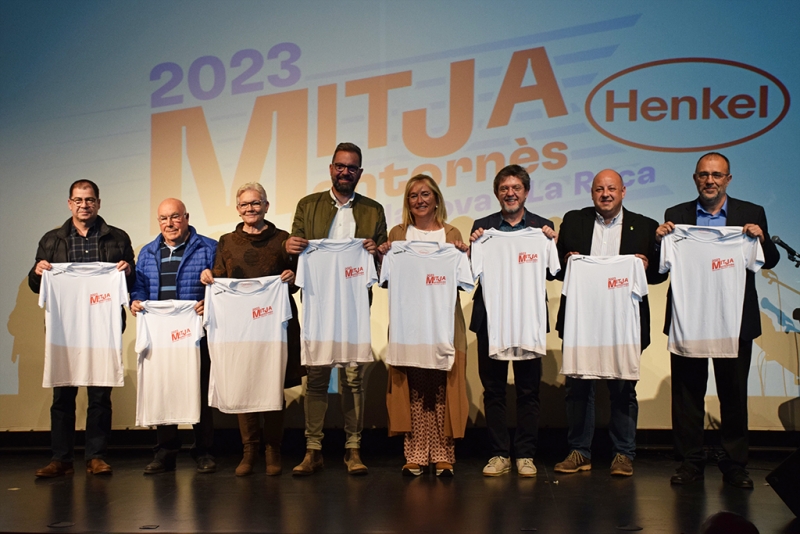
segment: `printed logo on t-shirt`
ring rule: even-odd
[[[444,285],[447,283],[445,275],[440,276],[433,274],[427,274],[426,279],[426,285]]]
[[[176,342],[188,337],[191,336],[191,329],[187,328],[188,329],[183,329],[175,330],[171,332],[171,337],[173,342]]]
[[[252,317],[254,320],[263,317],[268,316],[273,314],[273,309],[271,305],[266,307],[256,307],[252,309]]]
[[[538,253],[532,253],[520,252],[518,255],[518,263],[522,264],[523,263],[533,263],[538,262]]]
[[[362,276],[365,274],[363,265],[358,267],[345,267],[345,278],[348,279],[353,277]]]
[[[627,287],[629,286],[629,278],[620,278],[612,277],[608,279],[608,289],[615,289]]]
[[[100,304],[111,301],[111,293],[94,293],[90,295],[90,305]]]
[[[731,268],[735,266],[733,258],[725,259],[718,258],[712,260],[712,271],[715,271],[727,268]]]

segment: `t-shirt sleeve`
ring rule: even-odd
[[[46,304],[48,300],[48,294],[50,290],[51,284],[51,278],[52,274],[51,271],[43,271],[40,287],[38,302],[39,307],[45,308]]]
[[[673,233],[663,237],[661,243],[660,259],[659,268],[659,273],[662,274],[666,273],[671,270],[674,259],[674,250]]]
[[[213,327],[214,300],[213,297],[213,284],[205,286],[204,309],[202,326],[207,329]]]
[[[764,264],[764,258],[763,249],[758,239],[751,237],[746,237],[746,241],[744,247],[746,266],[747,269],[756,273]]]
[[[280,291],[278,299],[281,307],[281,315],[280,315],[282,323],[287,323],[292,317],[292,313],[290,304],[289,300],[290,298],[288,288],[288,284],[280,282]]]
[[[554,275],[560,271],[561,267],[558,255],[558,252],[555,240],[553,239],[546,238],[547,267],[551,275]]]
[[[390,250],[385,256],[382,263],[379,275],[379,284],[383,286],[390,278],[391,272],[391,268],[393,261],[393,256],[396,251]]]
[[[116,271],[115,288],[120,304],[124,307],[129,307],[127,287],[126,279],[123,271]]]
[[[466,291],[470,291],[474,289],[474,279],[471,267],[466,252],[459,252],[459,258],[457,267],[458,271],[457,277],[459,286]]]
[[[308,258],[306,253],[307,249],[301,253],[298,258],[298,262],[296,274],[295,279],[295,286],[301,288],[305,288],[305,284],[306,272],[308,268],[307,264]]]
[[[572,264],[575,257],[575,255],[569,257],[565,270],[565,274],[562,286],[562,295],[567,296],[569,290],[570,284],[571,272],[573,268]]]
[[[632,293],[640,300],[646,295],[648,294],[648,288],[646,274],[643,261],[640,258],[633,256],[633,286],[631,289]]]
[[[481,237],[472,244],[471,255],[472,272],[476,279],[480,278],[483,273],[483,262],[484,250],[483,237]]]
[[[366,285],[368,288],[378,282],[378,275],[376,267],[372,255],[368,252],[362,246],[363,254],[363,263],[366,269]]]
[[[150,335],[147,323],[147,313],[144,311],[138,313],[136,319],[137,327],[137,331],[135,345],[135,351],[139,356],[140,359],[144,358],[151,344]]]
[[[194,306],[197,302],[193,300],[192,311],[195,317],[194,326],[194,333],[195,331],[194,340],[195,343],[199,343],[202,338],[205,337],[205,331],[203,327],[204,315],[198,315],[194,310]]]

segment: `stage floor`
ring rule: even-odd
[[[181,453],[176,471],[157,475],[143,476],[143,467],[152,459],[151,452],[140,450],[113,450],[109,460],[115,471],[110,477],[89,476],[76,464],[76,475],[54,479],[35,479],[34,471],[50,459],[45,451],[0,453],[2,492],[0,499],[0,531],[29,532],[139,532],[152,528],[155,532],[270,532],[315,533],[430,532],[481,533],[514,532],[567,533],[612,533],[641,530],[646,533],[696,533],[705,517],[722,510],[734,511],[752,520],[762,533],[799,533],[800,523],[763,478],[790,453],[753,453],[750,470],[756,488],[750,492],[725,486],[715,466],[707,467],[705,482],[686,487],[671,487],[668,480],[676,465],[666,452],[641,451],[635,462],[635,476],[625,479],[609,477],[609,458],[595,458],[593,471],[569,475],[553,474],[553,465],[562,458],[537,458],[538,478],[522,479],[514,475],[488,479],[480,474],[486,458],[475,453],[458,459],[454,478],[444,479],[429,475],[413,478],[401,476],[402,457],[393,452],[363,454],[371,473],[363,477],[348,477],[339,454],[325,454],[325,471],[306,478],[291,477],[290,470],[302,457],[283,455],[284,475],[267,478],[262,460],[255,475],[240,478],[233,475],[240,456],[229,454],[217,457],[218,471],[213,474],[197,474],[188,452]]]

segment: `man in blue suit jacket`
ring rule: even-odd
[[[506,388],[508,368],[508,361],[496,360],[489,357],[489,345],[486,310],[480,284],[474,294],[470,329],[477,334],[479,366],[479,373],[484,390],[484,408],[492,456],[483,471],[484,476],[499,476],[510,472],[511,443],[506,422]],[[504,231],[512,231],[528,227],[541,228],[544,234],[551,239],[555,237],[554,226],[552,222],[528,211],[523,207],[530,189],[530,177],[524,168],[518,165],[509,165],[499,171],[494,180],[493,189],[501,207],[501,211],[475,221],[469,238],[473,242],[481,236],[484,230],[492,228]],[[542,367],[541,358],[513,361],[516,392],[517,420],[514,449],[518,474],[523,477],[532,477],[537,474],[533,460],[538,438],[539,412],[539,391]]]
[[[761,335],[760,313],[754,273],[747,270],[742,320],[740,331],[738,357],[713,359],[721,416],[721,438],[723,454],[718,463],[726,484],[750,490],[754,485],[745,468],[748,456],[748,430],[747,387],[753,340]],[[764,253],[764,269],[772,269],[781,258],[776,246],[769,237],[765,211],[761,206],[727,196],[726,190],[732,178],[729,161],[724,155],[712,152],[699,158],[693,178],[699,194],[697,199],[666,209],[665,222],[657,230],[657,240],[673,231],[675,224],[684,224],[706,226],[741,226],[748,236],[758,238]],[[706,456],[703,447],[704,400],[708,378],[708,362],[706,358],[692,358],[671,354],[673,435],[676,453],[683,462],[671,479],[671,484],[688,484],[702,479]],[[671,296],[670,292],[666,308],[665,334],[669,333],[672,315]]]
[[[215,240],[199,235],[189,223],[189,215],[182,201],[175,199],[166,199],[159,206],[157,215],[161,234],[141,249],[136,267],[136,282],[131,294],[131,311],[134,315],[142,310],[142,300],[198,300],[195,311],[202,316],[205,287],[200,281],[200,272],[214,266],[217,244]],[[195,443],[191,452],[197,463],[197,471],[201,473],[212,473],[217,469],[210,451],[213,440],[213,414],[208,402],[210,363],[207,341],[204,336],[201,341],[201,419],[194,427]],[[177,425],[158,425],[156,453],[153,461],[145,467],[145,474],[154,474],[174,470],[181,443]]]

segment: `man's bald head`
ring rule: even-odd
[[[171,246],[176,246],[182,244],[187,238],[189,234],[189,215],[186,211],[186,206],[181,200],[173,198],[168,198],[161,202],[158,208],[157,217],[161,233],[166,243]]]
[[[597,213],[601,215],[607,223],[619,214],[622,208],[622,200],[624,199],[626,189],[623,181],[620,175],[615,171],[610,169],[606,169],[599,172],[594,178],[592,184],[592,199]]]

